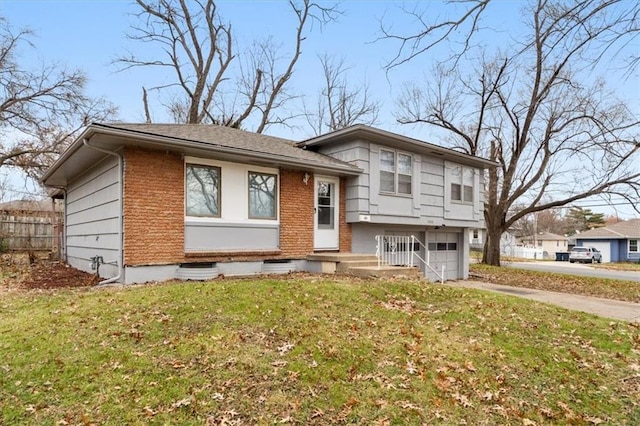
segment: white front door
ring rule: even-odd
[[[314,250],[335,250],[339,249],[339,178],[316,176],[315,177],[315,205]]]

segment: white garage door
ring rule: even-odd
[[[460,233],[450,232],[428,232],[428,242],[427,247],[429,251],[429,262],[432,268],[440,273],[443,265],[445,268],[445,279],[456,279],[460,278],[459,264],[460,252]],[[426,274],[430,280],[439,281],[439,278],[433,271],[429,270]]]
[[[586,242],[582,245],[593,247],[600,251],[602,255],[602,262],[611,262],[611,246],[610,242]]]

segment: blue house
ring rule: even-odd
[[[587,246],[594,247],[602,252],[602,262],[617,262],[640,261],[640,218],[621,222],[604,227],[594,229],[575,235],[576,242],[576,246]]]

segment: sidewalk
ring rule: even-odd
[[[559,306],[569,309],[594,314],[603,317],[624,321],[640,323],[640,304],[636,303],[593,297],[563,293],[526,288],[494,284],[476,281],[451,281],[444,284],[454,287],[470,288],[502,293],[525,298]]]

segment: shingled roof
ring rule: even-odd
[[[542,232],[535,235],[529,235],[522,238],[528,240],[532,240],[536,239],[539,241],[564,241],[568,240],[568,238],[564,236],[548,232]]]
[[[250,132],[228,127],[212,125],[190,124],[101,124],[92,124],[93,127],[111,130],[122,130],[134,134],[150,136],[159,136],[172,139],[176,141],[189,141],[209,144],[213,148],[229,148],[244,152],[248,155],[258,156],[265,155],[274,155],[283,159],[287,159],[324,166],[330,166],[359,171],[357,167],[328,156],[297,147],[297,142],[291,140]]]
[[[574,238],[579,239],[617,239],[640,238],[640,219],[631,219],[633,220],[624,221],[603,227],[597,228],[575,235]]]

